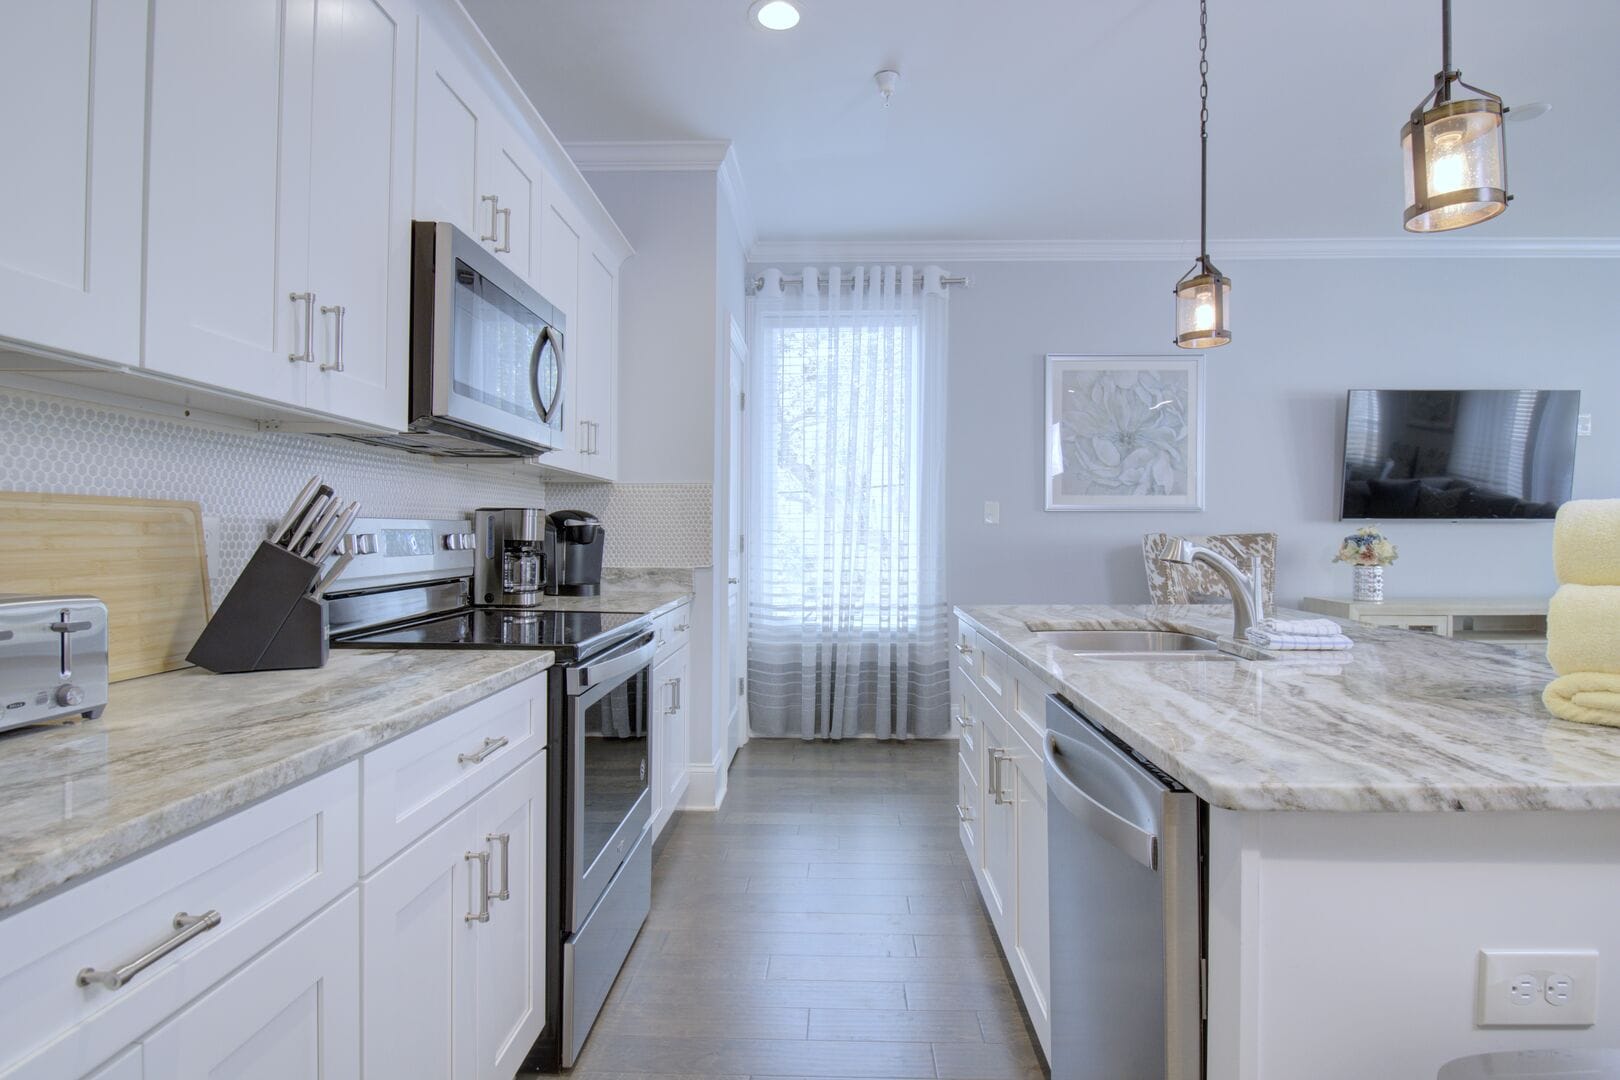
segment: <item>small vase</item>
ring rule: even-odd
[[[1382,603],[1384,599],[1384,566],[1353,566],[1353,600],[1357,602]]]

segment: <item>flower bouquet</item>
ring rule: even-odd
[[[1382,603],[1383,599],[1383,568],[1397,560],[1398,551],[1395,545],[1374,526],[1367,526],[1344,538],[1334,558],[1335,562],[1350,563],[1353,568],[1353,600],[1360,602]]]

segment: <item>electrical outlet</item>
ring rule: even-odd
[[[1577,432],[1578,436],[1590,436],[1592,433],[1592,414],[1579,414],[1578,419]]]
[[[1557,952],[1536,952],[1524,950],[1482,950],[1479,954],[1476,1013],[1476,1026],[1590,1026],[1595,1023],[1598,953],[1594,950],[1573,950]]]

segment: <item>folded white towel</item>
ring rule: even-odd
[[[1290,651],[1343,651],[1353,648],[1352,640],[1341,633],[1331,635],[1302,635],[1275,633],[1256,626],[1246,630],[1246,638],[1252,644],[1269,650]]]
[[[1336,637],[1344,635],[1341,626],[1333,620],[1325,618],[1311,619],[1288,619],[1264,618],[1258,624],[1259,628],[1271,633],[1291,636]]]

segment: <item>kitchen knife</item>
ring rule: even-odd
[[[281,545],[295,552],[300,539],[326,501],[333,496],[333,490],[323,483],[309,501],[291,529],[286,543]]]
[[[330,526],[334,524],[340,510],[341,502],[335,496],[326,503],[311,525],[296,553],[307,558],[311,555],[325,537]]]
[[[355,553],[350,551],[340,555],[330,568],[321,578],[312,591],[316,599],[323,599],[329,588],[335,583],[349,563],[353,560]]]
[[[359,501],[353,501],[338,520],[337,526],[316,549],[311,557],[314,562],[318,563],[323,562],[343,537],[347,535],[347,531],[357,515],[360,507]]]
[[[271,542],[277,545],[283,545],[283,541],[311,497],[321,486],[320,476],[313,476],[293,501],[288,510],[271,535]]]

